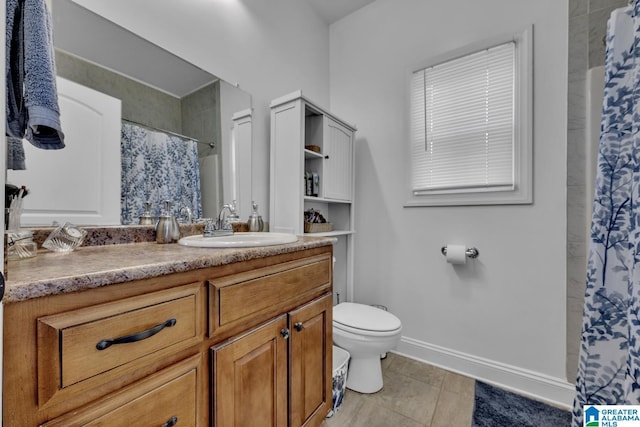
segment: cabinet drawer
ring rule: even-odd
[[[39,404],[44,403],[59,390],[65,389],[143,358],[148,363],[153,360],[153,355],[163,350],[178,351],[197,342],[200,334],[199,307],[200,284],[197,283],[155,293],[59,314],[38,319],[38,350]]]
[[[310,258],[234,275],[230,277],[210,281],[210,334],[218,328],[231,327],[244,322],[251,316],[260,321],[258,317],[262,314],[266,316],[283,309],[288,309],[292,303],[311,299],[315,296],[331,288],[332,268],[330,255],[321,255]]]
[[[62,416],[41,425],[45,427],[108,426],[179,426],[191,427],[196,425],[197,411],[198,367],[202,356],[198,355],[157,373],[116,393],[98,402],[66,415]]]

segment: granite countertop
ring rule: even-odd
[[[186,247],[176,244],[159,244],[152,242],[81,247],[70,253],[56,253],[40,249],[36,257],[8,262],[8,274],[3,303],[11,303],[63,293],[74,292],[108,285],[221,265],[329,245],[335,242],[334,238],[312,237],[305,236],[290,244],[250,248],[220,249]]]

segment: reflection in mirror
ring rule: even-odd
[[[150,133],[158,132],[168,136],[184,136],[183,140],[196,140],[202,209],[202,217],[215,217],[222,204],[238,198],[240,219],[249,216],[246,206],[250,204],[250,189],[238,187],[246,184],[250,171],[240,171],[233,152],[239,148],[234,140],[234,117],[250,117],[251,96],[247,93],[76,4],[70,0],[56,0],[52,6],[57,76],[121,101],[121,121]],[[101,147],[89,150],[89,139],[100,145],[97,130],[90,127],[93,118],[84,119],[86,131],[71,130],[79,135],[67,134],[66,155],[76,155],[77,174],[67,171],[74,182],[70,185],[51,182],[54,176],[63,175],[50,153],[41,153],[25,144],[27,171],[8,171],[8,181],[17,185],[27,185],[33,195],[24,201],[23,225],[50,225],[52,220],[69,220],[78,224],[113,225],[120,223],[120,212],[105,219],[95,212],[105,208],[99,193],[107,193],[120,183],[121,164],[106,168]],[[66,134],[65,121],[78,120],[81,114],[66,115],[60,117]],[[152,204],[152,214],[158,215],[161,200],[149,200]],[[137,217],[143,212],[135,212],[130,223],[137,223]],[[180,209],[180,201],[174,201],[176,215]],[[95,182],[101,189],[90,189],[91,182]],[[96,127],[101,127],[101,119],[95,119]],[[115,143],[119,155],[120,139]],[[78,146],[85,145],[85,151],[81,151]]]

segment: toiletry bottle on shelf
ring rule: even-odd
[[[319,175],[316,173],[312,173],[312,196],[317,197],[319,196]]]
[[[250,232],[262,232],[264,224],[262,218],[258,213],[258,205],[253,200],[252,204],[253,212],[249,218],[248,223],[248,228]]]
[[[305,172],[305,195],[307,196],[311,196],[312,194],[312,185],[313,187],[312,174],[309,172]]]
[[[179,225],[175,216],[171,215],[171,211],[172,203],[167,200],[163,202],[163,209],[156,226],[156,243],[173,243],[178,241],[180,237],[180,232]]]

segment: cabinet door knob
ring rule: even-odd
[[[296,322],[294,325],[295,328],[298,332],[304,329],[304,324],[301,322]]]
[[[166,422],[161,426],[164,427],[172,427],[176,425],[178,421],[178,418],[175,416],[173,416]]]
[[[288,339],[289,337],[290,332],[289,329],[285,328],[283,330],[282,328],[280,332],[281,336],[285,339]]]
[[[329,159],[329,155],[325,155],[324,157],[325,159]]]

